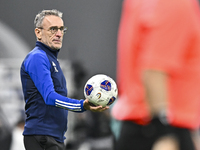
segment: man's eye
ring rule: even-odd
[[[64,29],[64,27],[60,27],[60,30],[63,31]]]
[[[50,30],[55,31],[58,29],[55,27],[51,27]]]

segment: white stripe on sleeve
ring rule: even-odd
[[[65,102],[57,99],[55,101],[56,106],[59,107],[67,109],[73,111],[81,111],[81,104],[77,104]]]

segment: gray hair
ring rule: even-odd
[[[53,10],[44,10],[37,14],[34,21],[35,28],[41,27],[42,25],[43,20],[45,16],[52,15],[57,16],[61,18],[62,18],[62,15],[63,13],[55,9],[51,9]]]

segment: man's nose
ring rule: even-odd
[[[57,32],[56,31],[56,36],[62,36],[63,34],[61,30],[59,28]]]

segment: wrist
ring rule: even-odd
[[[81,103],[81,107],[82,111],[86,111],[87,109],[83,106],[85,106],[85,100],[81,99],[80,101]]]

